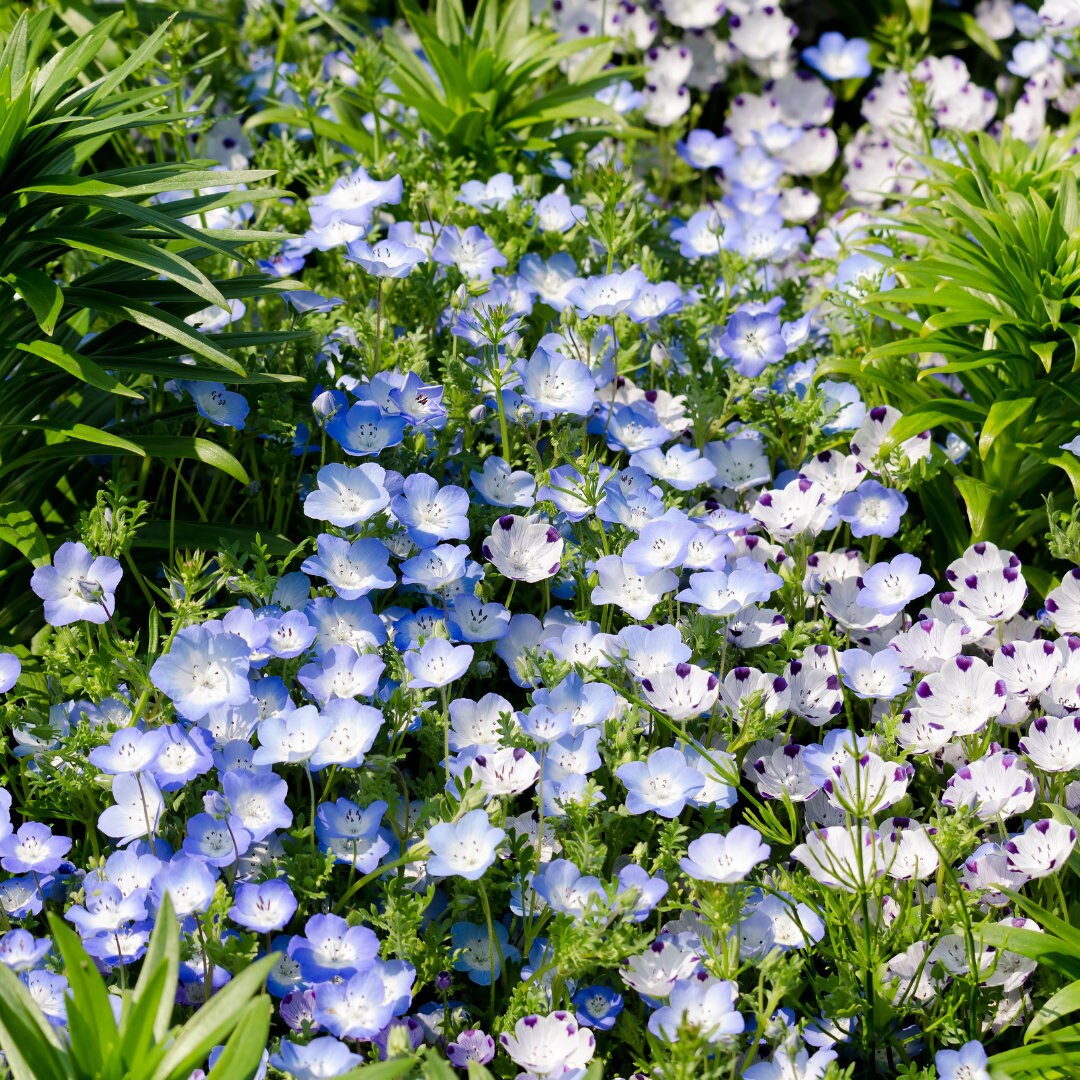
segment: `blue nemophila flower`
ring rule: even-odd
[[[512,581],[537,582],[553,576],[559,571],[565,544],[557,529],[545,522],[507,514],[497,519],[490,534],[482,544],[483,555],[506,578]]]
[[[236,863],[250,848],[252,841],[251,834],[238,825],[206,813],[193,815],[187,824],[185,837],[182,846],[184,853],[218,868],[228,867]]]
[[[623,272],[584,278],[569,291],[567,299],[576,309],[579,316],[586,318],[591,316],[610,317],[620,314],[628,309],[640,291],[648,283],[644,273],[636,268]]]
[[[452,639],[473,643],[498,640],[509,631],[510,611],[501,604],[494,602],[485,603],[472,594],[462,593],[454,599],[448,614],[448,628]]]
[[[105,809],[98,817],[97,828],[103,834],[115,839],[118,845],[123,846],[154,833],[164,808],[164,800],[158,784],[151,776],[144,774],[120,774],[115,777],[112,784],[113,805]]]
[[[616,771],[616,777],[627,787],[626,806],[630,814],[655,813],[664,818],[675,818],[680,814],[690,798],[700,792],[704,782],[702,774],[688,764],[683,753],[678,748],[668,747],[654,751],[645,761],[634,761],[623,764]]]
[[[818,384],[818,390],[822,395],[824,407],[831,417],[821,428],[826,434],[834,434],[841,431],[856,430],[863,424],[867,410],[858,389],[854,384],[829,380],[824,380]]]
[[[327,701],[323,706],[322,717],[329,722],[329,730],[313,751],[308,763],[310,768],[315,771],[334,765],[350,769],[359,768],[381,729],[383,721],[382,713],[376,708],[356,702],[351,695],[345,694]]]
[[[432,261],[443,265],[456,267],[467,279],[490,280],[496,268],[507,266],[506,256],[502,254],[488,235],[478,226],[467,227],[463,232],[453,225],[442,227],[431,253]]]
[[[417,650],[404,653],[403,662],[409,677],[408,682],[410,689],[422,689],[443,687],[463,677],[472,661],[474,654],[473,648],[468,644],[454,645],[443,638],[430,638]]]
[[[316,627],[317,635],[314,644],[316,655],[323,655],[335,646],[346,646],[358,652],[376,649],[387,641],[386,629],[382,621],[374,612],[370,599],[362,597],[349,601],[339,597],[319,597],[307,603],[304,611],[312,625]]]
[[[457,201],[462,202],[484,213],[494,209],[503,209],[520,191],[511,174],[504,172],[499,172],[486,181],[470,180],[462,185]]]
[[[685,139],[676,141],[676,150],[680,157],[693,168],[701,170],[722,169],[734,156],[737,150],[734,140],[729,136],[717,136],[713,132],[703,129],[694,129],[689,132]]]
[[[324,1080],[328,1077],[339,1076],[362,1065],[365,1061],[360,1055],[352,1053],[345,1044],[330,1036],[321,1036],[304,1045],[282,1039],[278,1052],[270,1056],[270,1064],[298,1080]]]
[[[530,359],[518,361],[513,368],[521,377],[520,397],[535,411],[537,419],[552,419],[559,415],[586,416],[592,411],[595,394],[595,383],[589,367],[577,359],[537,347]]]
[[[318,488],[306,496],[304,503],[304,515],[344,528],[357,525],[368,520],[390,503],[390,496],[384,485],[386,473],[382,467],[373,463],[365,463],[355,467],[334,463],[322,467],[316,477]]]
[[[723,246],[726,220],[719,208],[714,207],[695,212],[685,224],[678,225],[672,229],[671,238],[679,244],[679,251],[682,258],[693,259],[718,256]],[[730,209],[725,208],[727,215],[731,214]]]
[[[54,836],[50,827],[41,823],[31,821],[25,823],[14,833],[0,839],[0,865],[11,874],[33,873],[46,874],[58,870],[72,844],[68,837]]]
[[[243,395],[225,389],[224,385],[219,383],[182,381],[177,385],[190,394],[200,416],[219,426],[243,429],[250,407]]]
[[[42,970],[26,972],[22,979],[30,996],[52,1025],[62,1028],[67,1022],[67,998],[70,992],[68,979],[64,976],[50,973]]]
[[[299,963],[304,978],[311,982],[322,982],[339,977],[347,978],[356,973],[369,969],[379,953],[379,940],[371,929],[362,925],[350,926],[345,919],[333,914],[312,915],[306,922],[304,936],[293,937],[288,948],[289,956]]]
[[[408,276],[417,265],[428,260],[426,253],[419,248],[389,239],[380,241],[372,245],[357,237],[346,244],[346,258],[358,264],[366,273],[379,278],[390,278],[399,279]]]
[[[751,378],[757,377],[771,364],[780,361],[787,353],[787,344],[782,335],[779,317],[768,309],[753,311],[744,306],[734,313],[717,343],[725,356],[732,360],[734,369],[738,374]]]
[[[338,410],[326,425],[326,432],[350,456],[376,455],[384,449],[399,445],[404,436],[405,420],[399,415],[389,415],[375,403],[361,402],[353,405],[346,411]]]
[[[889,562],[875,564],[862,574],[860,588],[856,598],[856,604],[889,616],[896,614],[912,601],[932,590],[934,586],[934,578],[921,572],[921,562],[916,556],[902,552]]]
[[[303,612],[294,609],[279,616],[271,616],[263,619],[267,629],[265,649],[269,655],[281,659],[292,659],[306,652],[312,644],[316,635],[316,628],[312,626]]]
[[[454,954],[453,969],[465,973],[470,981],[480,986],[488,986],[501,975],[504,962],[517,962],[520,958],[520,951],[509,944],[508,930],[500,921],[492,924],[496,940],[494,952],[486,926],[465,922],[456,922],[451,928],[451,944]]]
[[[565,233],[586,220],[587,212],[583,206],[572,203],[560,184],[560,189],[542,197],[535,205],[534,225],[543,232]]]
[[[545,262],[536,252],[523,255],[518,265],[517,283],[519,288],[559,312],[568,306],[567,294],[580,280],[577,274],[577,265],[570,253],[558,252]]]
[[[6,693],[13,689],[19,678],[21,671],[21,661],[15,654],[8,652],[0,652],[0,694]]]
[[[696,1030],[697,1034],[710,1042],[730,1041],[745,1029],[745,1020],[735,1009],[738,996],[737,984],[731,981],[719,980],[707,976],[676,979],[668,999],[668,1003],[655,1011],[649,1018],[648,1027],[650,1032],[668,1042],[677,1042],[679,1029],[688,1027]]]
[[[413,372],[409,372],[399,384],[387,392],[387,402],[390,408],[397,411],[405,420],[407,425],[421,430],[434,432],[445,427],[447,420],[447,412],[442,403],[444,388],[441,384],[426,385],[420,377]]]
[[[82,621],[98,624],[106,623],[115,611],[115,592],[123,573],[119,561],[106,556],[94,557],[82,542],[66,542],[57,549],[51,565],[36,567],[31,577],[31,589],[44,603],[45,621],[56,627]]]
[[[964,1044],[959,1051],[947,1050],[938,1051],[935,1056],[935,1065],[939,1080],[990,1080],[987,1054],[982,1044],[975,1039]]]
[[[144,772],[155,763],[165,738],[163,730],[157,729],[147,732],[137,728],[122,728],[113,733],[108,745],[95,747],[88,755],[89,762],[102,772],[113,774]]]
[[[481,471],[470,470],[470,476],[474,486],[482,501],[490,505],[505,507],[517,507],[530,508],[534,503],[535,479],[529,472],[522,470],[513,470],[503,458],[492,455],[485,459]]]
[[[410,539],[419,547],[426,548],[448,539],[467,540],[471,530],[468,519],[469,497],[465,489],[452,485],[441,486],[437,480],[423,473],[413,473],[405,478],[402,493],[394,496],[390,503],[393,514],[406,528]]]
[[[301,566],[303,572],[312,576],[324,578],[339,596],[347,600],[353,600],[375,589],[389,589],[396,583],[396,577],[389,565],[389,553],[382,541],[372,538],[364,538],[351,542],[324,532],[317,537],[317,554],[306,559]]]
[[[899,530],[903,516],[908,509],[908,500],[901,492],[887,488],[875,480],[869,479],[863,481],[855,490],[847,493],[836,504],[836,510],[841,520],[849,524],[853,536],[859,538],[870,536],[892,537]]]
[[[372,178],[361,165],[353,172],[336,180],[329,193],[312,197],[308,203],[313,223],[320,226],[335,218],[366,228],[371,222],[374,209],[383,205],[400,203],[403,192],[403,183],[399,175],[382,182]]]
[[[680,866],[693,880],[717,883],[734,883],[744,880],[754,867],[768,859],[771,851],[769,845],[763,843],[761,834],[755,829],[746,825],[737,825],[726,834],[707,833],[689,843],[687,856],[680,860]]]
[[[52,941],[47,937],[39,939],[25,929],[14,929],[0,936],[0,963],[17,973],[30,970],[36,967],[52,947]]]
[[[595,565],[599,583],[591,590],[591,601],[596,604],[617,606],[632,618],[640,620],[647,619],[658,602],[678,586],[678,576],[667,569],[642,574],[622,556],[610,555],[598,559]]]
[[[688,580],[688,587],[677,594],[677,599],[698,606],[700,613],[727,619],[754,604],[763,603],[783,585],[783,579],[755,560],[743,557],[728,571],[709,571],[692,574]]]
[[[272,772],[257,772],[244,769],[236,769],[225,773],[222,778],[222,788],[231,820],[250,832],[255,842],[264,840],[276,829],[287,829],[292,824],[293,816],[285,801],[288,790],[287,782]]]
[[[471,568],[477,565],[470,560],[470,551],[467,545],[440,544],[435,547],[427,549],[401,563],[402,584],[419,586],[424,591],[433,594],[454,589],[470,576]]]
[[[802,50],[802,60],[827,80],[839,80],[868,77],[872,69],[869,60],[870,42],[860,38],[846,39],[841,33],[827,32],[821,35],[817,44]]]
[[[372,1040],[393,1018],[393,1009],[387,998],[387,988],[378,967],[371,966],[350,976],[344,981],[322,983],[316,992],[314,1015],[316,1022],[328,1031],[341,1038]]]
[[[295,764],[307,762],[329,733],[333,725],[331,717],[321,712],[314,705],[306,705],[289,712],[265,718],[258,726],[259,746],[253,754],[252,761],[254,765]]]
[[[625,451],[632,454],[661,446],[672,437],[668,428],[661,423],[647,399],[641,399],[631,405],[620,403],[609,409],[605,404],[600,413],[589,420],[588,431],[594,434],[605,434],[607,444],[611,449]]]
[[[167,893],[178,918],[207,911],[213,899],[215,888],[215,876],[204,861],[182,853],[176,855],[156,873],[151,888],[151,894],[156,907],[160,906]]]
[[[287,882],[280,877],[259,884],[245,883],[238,886],[234,895],[234,904],[228,912],[229,918],[239,925],[256,933],[266,933],[282,929],[290,920],[297,909],[297,901]]]
[[[579,988],[571,1000],[576,1010],[576,1019],[581,1026],[603,1031],[611,1030],[624,1007],[622,996],[609,987],[596,985]]]
[[[169,697],[177,713],[187,720],[199,721],[217,706],[244,704],[250,698],[249,667],[249,647],[243,638],[207,624],[199,624],[183,628],[177,633],[168,652],[155,661],[150,671],[151,682]]]
[[[433,852],[427,863],[428,873],[435,877],[460,876],[468,880],[478,880],[494,862],[497,849],[506,836],[504,829],[491,826],[486,810],[479,809],[467,812],[458,822],[440,823],[428,829],[425,839]]]
[[[663,481],[678,491],[691,491],[703,484],[709,483],[716,475],[716,467],[695,448],[676,445],[665,451],[655,447],[632,453],[630,461],[631,466],[644,469],[652,478]]]
[[[380,832],[381,821],[389,806],[385,801],[377,800],[365,809],[345,798],[339,798],[336,803],[320,803],[316,816],[316,833],[323,850],[334,854],[337,862],[352,865],[358,873],[367,873],[373,870],[390,850],[390,845]]]
[[[783,1044],[775,1050],[771,1060],[758,1062],[752,1065],[742,1073],[743,1080],[819,1080],[826,1075],[830,1064],[838,1058],[837,1053],[830,1049],[817,1049],[812,1056],[806,1048],[796,1042]]]

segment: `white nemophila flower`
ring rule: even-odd
[[[647,619],[655,605],[678,586],[678,576],[668,570],[662,570],[644,575],[639,573],[623,558],[617,555],[610,555],[600,558],[595,565],[600,582],[591,591],[591,602],[599,604],[612,604],[619,607],[633,618],[641,620]]]
[[[1042,819],[1027,826],[1022,834],[1007,841],[1004,846],[1010,867],[1032,878],[1045,877],[1061,868],[1068,859],[1075,845],[1077,836],[1076,830],[1070,826],[1052,819]]]
[[[891,958],[884,967],[884,980],[886,984],[897,983],[893,999],[894,1005],[900,1006],[907,1002],[921,1005],[930,1001],[938,994],[938,985],[932,974],[932,966],[926,961],[927,947],[925,941],[916,941],[904,951]]]
[[[800,660],[794,660],[789,663],[785,676],[788,686],[790,711],[817,727],[823,726],[843,710],[843,694],[837,674],[827,667]]]
[[[1060,585],[1047,594],[1045,605],[1048,616],[1055,630],[1062,634],[1080,633],[1080,568],[1075,568],[1064,574]]]
[[[505,747],[494,751],[478,754],[469,762],[473,775],[486,795],[496,797],[523,793],[533,787],[540,775],[540,766],[529,752],[521,747]]]
[[[1040,769],[1046,772],[1065,772],[1080,768],[1080,716],[1068,715],[1060,717],[1050,716],[1039,717],[1033,721],[1027,733],[1018,743],[1018,749]]]
[[[879,829],[883,865],[888,876],[900,880],[923,880],[935,874],[940,864],[940,858],[932,840],[936,830],[905,817],[895,817],[881,822]]]
[[[992,663],[994,670],[1002,680],[1008,692],[1030,698],[1040,694],[1049,687],[1058,670],[1061,658],[1053,643],[1045,640],[1007,642],[995,652]]]
[[[795,847],[791,857],[804,866],[814,879],[822,884],[851,892],[867,888],[884,872],[884,860],[878,833],[864,826],[826,828],[809,832],[805,842]]]
[[[866,467],[853,456],[843,454],[836,451],[824,451],[802,466],[799,473],[801,477],[818,485],[825,491],[830,504],[838,502],[841,497],[859,486],[865,477]]]
[[[834,515],[824,489],[811,481],[804,479],[791,480],[783,489],[774,489],[761,494],[751,509],[753,517],[761,523],[775,541],[784,542],[802,534],[818,535],[828,524]]]
[[[588,1028],[580,1027],[574,1016],[568,1012],[557,1011],[547,1016],[529,1015],[517,1021],[513,1035],[505,1032],[499,1036],[499,1043],[511,1059],[527,1073],[541,1080],[548,1077],[556,1078],[575,1070],[582,1070],[595,1054],[595,1037]]]
[[[507,514],[500,517],[482,546],[484,557],[493,563],[503,576],[513,581],[536,582],[554,576],[561,566],[564,542],[557,529],[540,521]]]
[[[874,698],[890,700],[900,694],[910,683],[911,675],[902,668],[899,656],[894,650],[886,649],[873,654],[862,649],[847,649],[840,655],[839,662],[844,684],[860,698]]]
[[[982,730],[988,721],[1000,713],[1005,704],[1006,692],[1005,684],[985,662],[977,658],[962,655],[942,665],[939,671],[929,675],[916,686],[915,695],[919,710],[932,719],[949,728],[954,735],[970,735]]]
[[[755,754],[756,747],[752,747],[744,761],[743,770],[757,785],[760,794],[766,798],[781,799],[785,793],[793,802],[805,802],[817,791],[820,785],[810,772],[802,752],[803,748],[797,744],[792,743],[772,748],[764,753]]]
[[[824,782],[823,787],[831,803],[860,818],[869,817],[903,798],[914,772],[913,765],[886,761],[874,753],[867,752],[857,756],[848,756],[843,764],[834,768],[834,775]]]
[[[682,721],[701,715],[712,708],[717,699],[719,691],[719,681],[714,674],[692,664],[680,662],[672,666],[662,668],[644,678],[641,684],[644,697],[648,704],[673,720]]]
[[[940,802],[952,808],[969,808],[983,821],[1005,818],[1027,811],[1035,801],[1036,789],[1032,778],[1019,757],[995,747],[989,753],[958,770],[949,780]]]
[[[1016,892],[1027,883],[1029,877],[1012,867],[1008,860],[1008,854],[1001,844],[989,842],[979,846],[960,868],[960,879],[962,888],[977,895],[981,903],[998,908],[1011,903],[1008,896],[999,890],[1001,885]]]
[[[924,618],[916,622],[907,630],[895,635],[890,642],[890,647],[898,653],[902,666],[923,674],[928,674],[939,670],[949,661],[960,655],[965,641],[966,629],[961,623]]]
[[[688,844],[687,856],[680,859],[680,866],[693,880],[718,883],[732,883],[744,880],[755,866],[767,860],[770,854],[770,846],[763,843],[761,834],[755,829],[746,825],[737,825],[726,834],[707,833]]]
[[[737,666],[726,675],[720,687],[720,695],[723,703],[737,718],[743,718],[753,699],[767,716],[776,716],[786,711],[791,696],[785,679],[747,666]]]

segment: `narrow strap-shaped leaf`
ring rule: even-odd
[[[100,80],[90,99],[92,104],[103,100],[126,80],[132,74],[157,53],[159,44],[172,25],[177,14],[173,13],[168,16],[142,43],[130,56]]]
[[[270,999],[263,996],[252,1001],[244,1012],[241,1020],[230,1036],[220,1056],[208,1075],[208,1080],[251,1080],[259,1070],[269,1031],[271,1011]]]
[[[151,1011],[152,1028],[155,1040],[160,1043],[164,1042],[170,1028],[179,966],[179,940],[171,898],[165,892],[143,961],[142,968],[131,998],[133,1008],[145,1000],[152,1000],[156,1003]],[[159,989],[154,984],[154,973],[159,970],[166,971],[164,987]]]
[[[57,319],[63,306],[64,298],[62,290],[45,271],[34,268],[29,268],[22,270],[17,269],[5,276],[8,283],[19,292],[33,312],[39,326],[45,333],[51,336],[55,329]]]
[[[32,341],[26,343],[20,342],[16,344],[16,348],[43,359],[88,384],[112,394],[137,400],[142,400],[142,395],[126,386],[88,357],[74,351],[68,350],[54,342]]]
[[[0,1047],[7,1056],[17,1080],[63,1080],[66,1074],[59,1042],[49,1023],[20,979],[5,965],[0,964]]]

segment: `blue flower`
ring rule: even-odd
[[[426,867],[433,877],[459,876],[469,880],[478,880],[494,862],[497,849],[506,836],[504,829],[491,826],[486,810],[479,809],[467,812],[458,822],[437,824],[428,830],[426,839],[433,852]]]
[[[340,1076],[362,1065],[365,1059],[351,1052],[345,1044],[330,1036],[321,1036],[304,1045],[282,1040],[277,1053],[271,1055],[270,1064],[297,1080],[322,1080],[327,1077]]]
[[[673,746],[655,751],[644,761],[634,761],[623,764],[616,771],[616,776],[627,788],[626,806],[630,814],[655,813],[667,819],[678,817],[689,799],[700,791],[705,781],[702,773],[690,766],[682,752]]]
[[[750,378],[760,375],[770,364],[778,362],[787,353],[787,345],[781,333],[780,319],[770,311],[751,312],[741,307],[732,317],[718,343],[725,356],[732,360],[735,372]]]
[[[591,985],[577,990],[571,1000],[576,1010],[576,1018],[580,1025],[603,1031],[611,1030],[624,1007],[622,996],[609,987],[598,985]]]
[[[13,689],[19,678],[21,671],[21,662],[15,654],[8,652],[0,652],[0,694],[6,693]]]
[[[338,595],[349,600],[356,599],[375,589],[390,589],[396,582],[395,574],[389,566],[389,554],[384,544],[379,540],[371,538],[358,539],[350,544],[347,540],[324,533],[317,538],[317,554],[306,559],[301,565],[303,572],[312,576],[324,578],[335,590]]]
[[[284,928],[297,910],[297,901],[285,879],[277,878],[260,884],[245,883],[237,886],[233,906],[229,911],[229,917],[240,926],[257,933],[267,933]]]
[[[346,411],[338,410],[326,424],[326,433],[350,456],[376,455],[384,449],[399,445],[404,437],[405,421],[402,416],[386,414],[376,403],[360,402],[352,406]]]
[[[242,431],[250,408],[245,398],[240,394],[226,390],[222,383],[180,381],[177,386],[190,393],[200,416],[218,426],[232,427]]]
[[[500,922],[492,923],[496,940],[494,952],[486,926],[465,922],[457,922],[451,928],[451,941],[454,952],[453,966],[455,970],[465,972],[470,980],[477,985],[488,986],[501,975],[504,962],[518,962],[521,952],[509,944],[507,928]]]
[[[827,32],[822,34],[816,46],[809,47],[803,50],[802,55],[804,62],[829,81],[868,77],[873,69],[869,61],[870,43],[860,38],[846,39],[841,33]]]
[[[864,480],[856,489],[842,496],[835,506],[841,520],[849,524],[853,536],[859,538],[870,536],[891,537],[899,530],[902,518],[908,507],[908,499],[898,491],[886,488],[875,480]]]
[[[168,652],[155,661],[150,671],[151,682],[169,697],[178,714],[191,721],[201,720],[214,707],[225,705],[241,705],[251,697],[248,676],[250,665],[248,645],[240,636],[225,632],[217,632],[205,623],[187,627],[178,632]]]
[[[333,914],[312,915],[306,922],[304,937],[293,937],[288,949],[289,954],[300,966],[304,978],[312,982],[324,982],[338,977],[347,978],[359,972],[369,969],[379,953],[379,940],[371,929],[363,925],[350,926],[345,919]]]
[[[405,526],[409,536],[420,548],[427,548],[447,539],[465,540],[469,538],[470,528],[468,517],[469,497],[465,489],[452,485],[440,486],[438,481],[423,473],[414,473],[405,478],[402,493],[390,500],[390,507],[395,517]]]
[[[31,576],[31,589],[44,603],[45,622],[57,627],[80,621],[104,625],[115,611],[115,592],[123,573],[119,561],[106,556],[94,557],[83,543],[67,541],[56,550],[52,564],[38,567]]]

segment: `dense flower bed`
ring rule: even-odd
[[[1066,1027],[1028,1059],[1022,1043],[1075,1010],[1080,721],[1080,571],[1046,558],[1041,539],[971,535],[950,552],[928,524],[943,481],[987,453],[935,415],[912,430],[885,376],[856,362],[913,327],[909,309],[881,307],[921,247],[890,212],[926,192],[926,154],[961,162],[964,144],[947,137],[1001,125],[1027,143],[1073,110],[1076,4],[1052,0],[1038,10],[985,0],[965,25],[975,41],[1005,44],[1000,66],[982,53],[983,85],[958,55],[913,55],[911,26],[884,22],[878,44],[825,31],[799,53],[796,24],[779,7],[682,1],[658,7],[557,0],[545,18],[575,48],[606,28],[645,69],[601,79],[597,132],[578,117],[582,146],[526,148],[503,169],[468,168],[403,135],[416,113],[389,97],[354,130],[376,135],[371,155],[348,146],[324,94],[361,85],[359,57],[310,9],[298,64],[256,49],[244,76],[190,134],[198,153],[234,167],[273,166],[289,192],[259,207],[239,200],[186,220],[197,229],[261,228],[260,268],[282,295],[198,310],[186,322],[227,344],[230,328],[309,330],[313,343],[276,345],[257,362],[305,380],[265,394],[205,378],[167,380],[122,410],[212,432],[255,472],[250,486],[169,472],[156,504],[115,477],[29,581],[47,630],[0,656],[0,710],[12,736],[0,796],[0,958],[59,1033],[67,1030],[72,972],[49,933],[49,912],[73,928],[123,1010],[166,898],[182,930],[175,1017],[207,1015],[226,986],[265,954],[274,1013],[260,1064],[201,1059],[193,1075],[331,1077],[385,1058],[408,1074],[576,1079],[588,1075],[780,1078],[1069,1075],[1078,1034]],[[260,539],[198,551],[176,519],[177,496],[213,523],[249,513]],[[132,545],[171,496],[170,557],[160,575]],[[655,164],[626,125],[660,128]],[[922,375],[951,358],[925,354]]]

